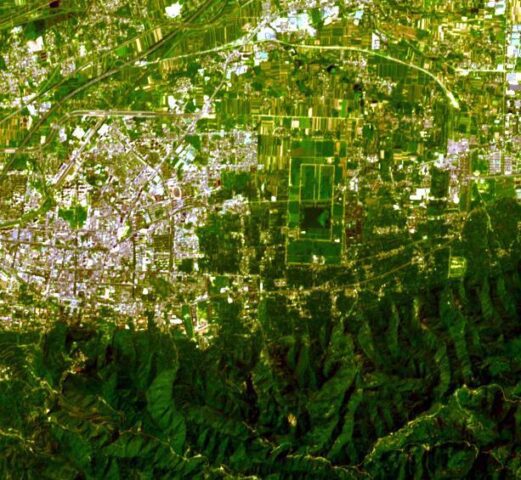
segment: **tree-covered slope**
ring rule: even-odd
[[[521,374],[521,284],[519,264],[514,268],[476,280],[459,281],[437,289],[420,290],[416,296],[374,297],[366,293],[353,302],[347,295],[315,292],[307,300],[307,309],[296,310],[289,299],[279,296],[263,300],[255,322],[242,323],[240,308],[223,301],[216,336],[205,345],[177,331],[163,330],[151,324],[147,331],[118,326],[105,319],[89,326],[59,321],[47,331],[1,332],[0,431],[0,469],[2,478],[106,479],[245,478],[292,479],[307,478],[517,478],[521,471],[520,428]]]

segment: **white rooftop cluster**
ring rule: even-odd
[[[308,13],[306,12],[300,13],[292,12],[286,17],[278,17],[271,21],[269,25],[260,30],[257,35],[257,40],[272,40],[276,39],[276,34],[279,33],[296,32],[301,31],[313,36],[316,34],[316,29],[312,27]]]
[[[175,18],[179,16],[181,13],[182,8],[182,4],[180,2],[176,2],[165,8],[165,12],[168,18]]]
[[[30,53],[35,53],[43,50],[44,45],[42,36],[39,36],[35,41],[31,40],[30,39],[27,43],[27,47]]]

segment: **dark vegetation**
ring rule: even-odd
[[[88,325],[61,319],[44,332],[27,327],[19,331],[5,330],[0,333],[0,477],[8,479],[166,479],[219,478],[308,479],[363,478],[388,479],[515,479],[521,474],[521,270],[518,226],[519,212],[515,202],[499,200],[490,219],[485,208],[473,210],[463,231],[464,252],[469,266],[465,278],[418,284],[415,290],[380,295],[368,288],[354,295],[346,291],[310,290],[294,301],[287,295],[269,291],[251,316],[245,315],[242,302],[213,299],[213,337],[205,344],[177,330],[163,329],[151,322],[146,330],[134,330],[132,323],[121,327],[104,317]]]

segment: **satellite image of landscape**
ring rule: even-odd
[[[221,479],[276,480],[521,479],[521,0],[0,0],[0,480],[132,480]]]

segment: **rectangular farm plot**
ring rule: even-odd
[[[319,165],[319,179],[318,184],[319,188],[318,195],[318,201],[330,202],[332,199],[333,191],[334,171],[334,167],[331,165]]]
[[[329,240],[331,236],[331,209],[330,205],[316,205],[312,206],[301,206],[300,219],[301,237],[318,239]]]
[[[335,191],[342,178],[340,167],[326,157],[292,157],[289,175],[290,179],[288,209],[288,239],[286,252],[288,263],[304,264],[316,262],[335,264],[340,263],[342,248],[342,234],[343,194],[335,201]]]
[[[316,196],[317,192],[316,171],[316,165],[301,165],[300,172],[300,201],[315,201]]]
[[[335,172],[335,167],[331,165],[302,164],[300,167],[300,183],[299,200],[302,202],[311,202],[315,203],[322,202],[331,202],[333,191],[333,187]]]

